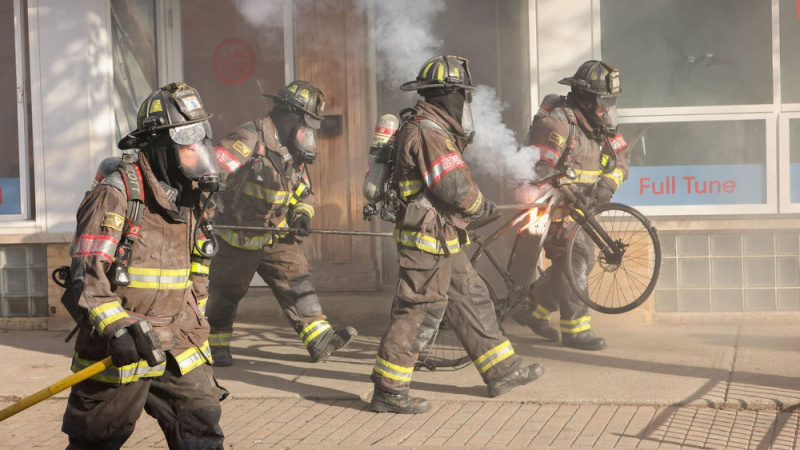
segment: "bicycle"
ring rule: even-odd
[[[508,205],[502,209],[518,208],[522,210],[485,238],[475,231],[501,218],[499,214],[469,228],[470,239],[477,247],[470,260],[475,268],[484,255],[502,278],[508,294],[502,299],[485,275],[478,273],[486,284],[495,307],[495,312],[500,326],[510,312],[515,311],[526,303],[533,301],[533,290],[541,265],[539,260],[556,208],[567,207],[569,217],[576,223],[567,237],[566,253],[567,277],[571,287],[583,303],[596,311],[609,314],[618,314],[630,311],[644,303],[653,291],[657,282],[661,265],[661,249],[656,229],[644,215],[633,207],[618,203],[595,205],[581,193],[579,187],[563,180],[576,178],[574,171],[567,167],[530,183],[541,191],[534,203],[522,205]],[[468,365],[470,361],[451,329],[445,317],[427,349],[420,354],[417,367],[435,370],[440,368],[459,369]],[[588,277],[588,286],[581,287],[579,280],[583,277],[573,263],[576,242],[583,240],[582,234],[586,234],[594,244],[594,266]],[[517,238],[506,266],[487,248],[512,229],[517,229]],[[534,261],[524,270],[511,270],[518,253],[523,253]],[[536,239],[520,240],[520,233],[531,233]]]

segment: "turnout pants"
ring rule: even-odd
[[[391,322],[380,343],[374,369],[371,378],[378,388],[394,394],[408,393],[414,365],[421,350],[431,341],[446,311],[457,335],[485,382],[503,377],[517,368],[521,363],[521,357],[515,354],[510,342],[500,331],[488,289],[476,272],[463,252],[454,253],[449,256],[429,254],[416,249],[398,245],[400,268],[400,278],[391,313]]]
[[[298,334],[304,339],[306,346],[313,345],[322,337],[330,327],[322,310],[319,299],[313,286],[310,281],[310,267],[302,247],[289,236],[259,250],[247,250],[235,247],[222,240],[219,241],[219,252],[211,261],[209,280],[209,295],[207,315],[211,329],[209,340],[210,346],[229,346],[239,302],[247,292],[254,274],[257,273],[270,287],[289,322]],[[312,336],[308,340],[303,336]],[[321,329],[321,333],[314,333]]]
[[[146,378],[123,385],[113,385],[90,380],[82,382],[72,387],[63,419],[62,431],[69,436],[68,450],[100,450],[121,448],[134,431],[135,425],[143,410],[158,421],[170,449],[223,449],[224,434],[219,424],[221,413],[220,401],[229,394],[216,383],[210,365],[203,365],[182,376],[175,360],[169,355],[165,374],[153,379]]]
[[[567,277],[566,244],[566,233],[562,233],[563,238],[556,237],[552,243],[546,241],[545,250],[552,263],[534,284],[533,289],[533,298],[537,306],[533,313],[533,317],[548,319],[553,312],[560,311],[560,317],[561,333],[574,334],[591,328],[589,309],[578,297],[573,290]],[[573,261],[574,271],[581,277],[577,280],[584,290],[588,289],[588,276],[595,264],[594,255],[594,244],[586,233],[580,233],[574,248]]]

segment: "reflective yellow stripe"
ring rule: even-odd
[[[396,228],[393,233],[395,241],[405,246],[413,248],[417,248],[427,253],[436,254],[444,254],[440,241],[432,236],[424,235],[418,231],[401,230]],[[450,253],[456,253],[460,251],[460,244],[458,238],[447,241],[447,247]]]
[[[293,193],[289,201],[290,206],[291,205],[295,205],[299,200],[307,188],[307,185],[303,182],[301,181],[296,188]]]
[[[120,368],[112,366],[90,378],[92,380],[112,384],[123,384],[133,382],[145,377],[156,377],[164,374],[166,366],[166,362],[153,367],[148,366],[146,361],[142,360],[138,362]],[[77,353],[74,353],[71,369],[73,372],[77,372],[90,366],[99,361],[86,360],[78,357]]]
[[[243,238],[243,244],[240,244],[238,232],[228,229],[216,229],[215,231],[219,237],[232,246],[248,250],[260,250],[263,246],[272,244],[273,235],[272,233],[262,234]]]
[[[178,364],[182,375],[187,373],[196,368],[212,360],[208,341],[205,341],[200,349],[196,347],[192,347],[175,357],[176,361]]]
[[[300,339],[301,339],[306,347],[317,337],[322,333],[328,330],[332,330],[331,325],[327,321],[322,320],[318,321],[314,321],[303,329],[299,334]]]
[[[591,329],[591,316],[584,316],[578,319],[568,320],[560,320],[561,329],[562,333],[577,333]]]
[[[495,365],[514,354],[513,348],[508,340],[506,341],[482,355],[474,361],[474,363],[480,374],[485,372]]]
[[[379,374],[388,378],[402,382],[410,382],[413,374],[414,367],[404,367],[393,364],[377,356],[375,361],[374,371]]]
[[[408,197],[413,195],[421,191],[423,186],[423,181],[420,179],[416,180],[412,180],[402,181],[398,182],[399,194],[402,197]]]
[[[549,320],[551,317],[551,312],[549,311],[545,308],[540,305],[537,305],[536,309],[532,312],[532,316],[537,319],[542,319]]]
[[[274,204],[285,204],[290,198],[290,193],[287,191],[266,189],[260,185],[249,181],[245,183],[243,191],[245,195]]]
[[[207,303],[208,298],[197,299],[197,306],[201,313],[205,314]]]
[[[310,217],[308,218],[313,218],[314,216],[315,211],[313,206],[305,203],[300,202],[302,203],[297,203],[294,207],[294,211],[297,212],[304,212]]]
[[[232,339],[232,332],[230,333],[215,333],[209,334],[208,339],[210,346],[229,346]]]
[[[481,192],[479,191],[477,197],[475,201],[465,212],[467,215],[471,215],[475,213],[480,206],[483,200],[483,196]]]
[[[601,178],[609,179],[613,181],[615,185],[615,189],[620,186],[624,179],[624,173],[620,168],[615,168],[611,173],[601,175]]]
[[[207,266],[197,262],[193,262],[191,268],[191,273],[194,274],[207,276],[209,273],[209,266]]]
[[[97,332],[102,335],[106,327],[119,320],[128,319],[129,315],[124,309],[118,301],[112,301],[103,304],[91,310],[89,316],[90,321]]]
[[[135,267],[130,267],[129,272],[131,281],[130,288],[161,289],[167,290],[172,289],[184,289],[191,286],[192,282],[189,277],[190,269],[155,269]]]

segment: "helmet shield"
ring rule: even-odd
[[[173,142],[180,145],[189,145],[197,142],[205,138],[212,138],[212,131],[208,121],[201,122],[175,127],[169,129],[169,135]]]

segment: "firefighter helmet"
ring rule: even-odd
[[[470,90],[474,89],[469,68],[469,60],[462,57],[451,55],[442,55],[431,58],[424,63],[415,81],[411,81],[403,84],[400,89],[404,91],[416,91],[439,88],[451,89],[458,88],[466,90]]]
[[[323,90],[315,86],[307,81],[297,80],[290,83],[279,91],[278,94],[262,94],[266,97],[272,98],[288,108],[292,112],[302,115],[306,123],[311,127],[315,129],[320,128],[321,121],[324,116],[325,94]]]
[[[118,145],[120,149],[140,148],[147,145],[157,136],[168,130],[171,139],[182,146],[194,143],[206,137],[211,138],[211,127],[207,120],[213,116],[206,111],[202,101],[197,90],[182,82],[176,82],[164,86],[150,94],[140,106],[137,116],[137,129],[121,139]]]
[[[557,83],[571,86],[574,91],[583,92],[588,92],[603,97],[615,97],[622,94],[619,71],[618,69],[603,61],[591,60],[583,63],[577,70],[574,76],[562,79]]]

